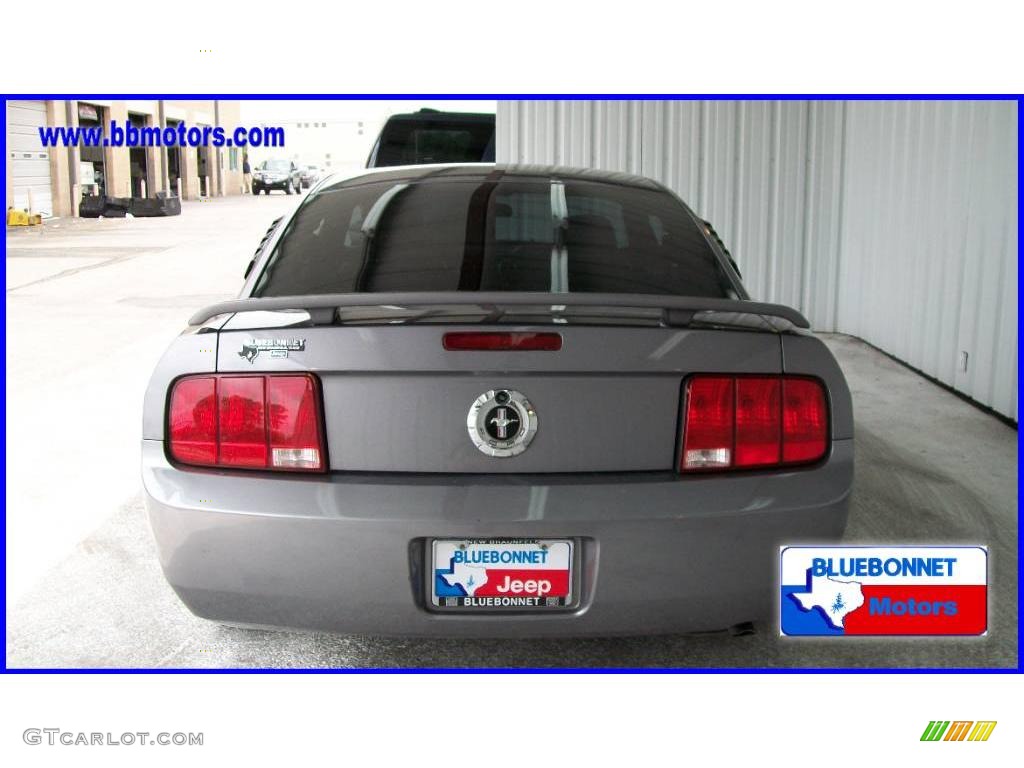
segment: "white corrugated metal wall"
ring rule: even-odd
[[[752,297],[800,307],[816,329],[856,335],[1013,419],[1017,418],[1017,108],[1011,101],[499,101],[497,153],[498,162],[532,162],[591,167],[639,173],[665,183],[714,224],[739,263]],[[969,354],[966,372],[958,368],[962,352]]]

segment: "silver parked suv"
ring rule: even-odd
[[[148,508],[166,578],[194,614],[223,622],[375,634],[463,636],[608,635],[724,629],[769,614],[777,601],[776,562],[780,544],[837,540],[845,528],[853,470],[853,422],[849,389],[832,355],[792,308],[750,301],[733,264],[708,226],[671,192],[644,177],[561,168],[476,164],[383,168],[319,182],[293,214],[279,222],[260,247],[239,299],[201,309],[159,362],[146,393],[141,460]]]

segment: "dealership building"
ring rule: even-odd
[[[241,194],[242,188],[242,149],[235,147],[43,147],[39,134],[39,127],[103,127],[109,137],[111,121],[122,127],[176,129],[181,125],[200,128],[221,126],[230,131],[240,124],[239,102],[215,100],[172,101],[156,100],[91,100],[10,100],[6,107],[6,206],[54,216],[76,216],[83,195],[104,195],[112,197],[156,197],[158,193],[194,200],[203,197]]]

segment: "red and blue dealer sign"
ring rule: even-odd
[[[987,549],[980,546],[934,546],[886,547],[839,546],[827,547],[790,546],[781,548],[781,587],[780,626],[782,635],[798,636],[875,635],[983,635],[987,630]]]

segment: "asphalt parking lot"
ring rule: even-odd
[[[6,239],[8,432],[6,664],[11,668],[78,667],[530,667],[1014,667],[1017,663],[1017,432],[857,340],[841,336],[827,338],[849,379],[855,405],[857,473],[847,541],[870,543],[980,543],[990,547],[990,632],[982,638],[793,640],[779,637],[774,626],[759,625],[754,635],[734,637],[728,634],[571,640],[438,640],[372,638],[226,628],[191,616],[162,579],[139,491],[138,444],[142,392],[154,362],[194,309],[238,292],[243,270],[268,223],[297,203],[295,197],[275,196],[187,203],[179,218],[51,222],[41,228],[8,230]]]

